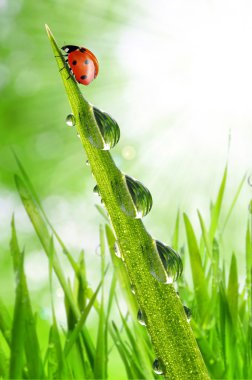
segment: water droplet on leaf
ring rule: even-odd
[[[144,326],[146,326],[146,323],[145,318],[146,320],[145,314],[140,310],[142,309],[139,309],[137,315],[137,319],[140,324]]]
[[[117,242],[115,242],[114,246],[114,250],[115,254],[118,258],[122,259],[122,255]]]
[[[179,254],[174,250],[170,247],[157,240],[155,241],[158,253],[165,269],[167,273],[168,277],[167,283],[172,283],[177,280],[177,279],[182,273],[183,267],[181,258]]]
[[[118,125],[116,121],[107,113],[102,111],[95,107],[93,107],[93,110],[96,122],[99,128],[100,132],[101,133],[104,145],[102,149],[104,150],[108,150],[112,148],[118,143],[120,136],[120,130]]]
[[[100,197],[100,190],[97,184],[96,184],[93,189],[93,192],[99,195]]]
[[[135,287],[132,283],[130,287],[132,293],[135,295],[136,291],[135,292]]]
[[[161,365],[158,359],[154,359],[156,360],[153,363],[153,371],[156,373],[154,374],[161,375],[163,374],[163,370]]]
[[[86,166],[90,166],[89,160],[86,160]]]
[[[192,316],[192,312],[191,309],[186,306],[183,306],[187,319],[188,322],[190,322]]]
[[[125,212],[125,214],[134,218],[141,218],[148,214],[150,211],[152,207],[152,198],[151,194],[147,188],[139,181],[129,176],[125,175],[125,179],[127,187],[134,205],[134,208],[130,210],[121,202],[120,207],[121,205],[121,209]]]
[[[67,125],[68,126],[73,127],[76,123],[75,118],[73,114],[69,114],[69,116],[68,114],[65,121]]]

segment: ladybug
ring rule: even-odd
[[[83,47],[72,45],[66,45],[61,48],[66,54],[67,58],[66,62],[68,63],[71,72],[74,76],[77,82],[84,85],[88,85],[97,77],[99,69],[98,61],[94,54],[89,50]]]

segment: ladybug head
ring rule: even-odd
[[[79,49],[79,47],[74,45],[66,45],[60,48],[64,51],[64,52],[68,54],[78,49]]]

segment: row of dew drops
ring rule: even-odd
[[[132,210],[128,211],[126,207],[121,203],[120,206],[123,212],[128,216],[135,218],[141,218],[148,214],[152,207],[152,197],[150,191],[140,182],[130,176],[124,175],[124,180],[134,205],[133,212]],[[168,246],[157,240],[154,240],[154,247],[160,258],[166,273],[166,283],[171,284],[178,279],[182,272],[183,267],[181,257],[175,250]],[[114,147],[118,143],[120,136],[120,130],[117,123],[109,114],[93,106],[93,111],[96,122],[101,134],[103,142],[102,150],[108,150]],[[157,358],[153,363],[153,369],[156,374],[161,375],[164,373],[160,362]],[[143,311],[139,309],[137,316],[138,321],[141,325],[146,326],[146,317]],[[66,118],[66,124],[71,127],[75,126],[76,122],[75,118],[73,114],[69,114]],[[188,307],[184,306],[184,310],[186,315],[187,321],[190,322],[191,316],[191,311]],[[114,249],[116,256],[124,260],[116,242]],[[93,190],[96,194],[100,195],[99,187],[96,185]],[[135,289],[132,284],[131,290],[135,295]],[[158,275],[151,274],[159,280]],[[93,140],[89,139],[91,143],[94,144]],[[78,132],[76,136],[80,137]],[[90,165],[87,160],[87,165]],[[160,281],[164,282],[161,278]]]

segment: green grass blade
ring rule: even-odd
[[[88,283],[86,275],[86,271],[84,255],[83,249],[80,253],[78,264],[78,274],[75,273],[75,291],[78,305],[81,312],[84,311],[86,303],[88,284]]]
[[[229,278],[227,292],[227,299],[229,306],[231,316],[233,324],[233,326],[236,330],[238,319],[238,297],[239,295],[238,290],[239,292],[238,276],[237,263],[235,254],[232,255],[232,256],[229,274]]]
[[[211,212],[211,218],[209,234],[210,238],[210,241],[212,241],[214,237],[216,230],[218,226],[219,218],[221,210],[222,203],[225,189],[227,176],[227,167],[226,165],[224,172],[222,179],[222,180],[216,200],[212,207]]]
[[[28,215],[39,238],[46,254],[47,254],[48,258],[50,253],[51,238],[49,233],[45,222],[37,206],[33,200],[27,188],[21,179],[16,175],[15,178],[17,188],[24,206]],[[77,305],[70,290],[62,269],[56,252],[54,252],[53,261],[53,267],[56,274],[71,308],[73,314],[77,322],[80,315]],[[94,347],[91,339],[88,332],[84,325],[83,332],[85,340],[85,343],[92,358],[94,354]]]
[[[75,272],[79,271],[78,270],[78,267],[72,256],[68,250],[64,243],[54,228],[49,220],[40,200],[30,179],[25,169],[20,160],[14,152],[14,155],[18,166],[22,175],[23,181],[27,189],[30,194],[30,198],[33,202],[37,209],[41,214],[41,218],[43,217],[44,221],[53,232],[60,245],[61,246],[64,253],[67,257],[71,265]]]
[[[132,315],[137,315],[138,307],[136,300],[134,296],[130,290],[130,284],[126,269],[121,259],[120,259],[115,255],[114,246],[116,240],[111,228],[109,225],[106,225],[105,228],[108,245],[111,257],[115,270],[115,272],[118,277],[119,281],[118,281],[125,297],[129,308]]]
[[[135,337],[133,334],[127,322],[126,318],[124,318],[117,301],[117,305],[123,325],[123,327],[126,333],[128,340],[130,344],[132,353],[132,357],[134,358],[133,362],[135,363],[138,373],[139,378],[143,378],[152,379],[153,377],[153,372],[151,367],[151,363],[147,354],[145,348],[142,344],[142,340],[140,336],[141,336],[139,329],[142,327],[138,326],[137,327],[139,328],[135,328],[136,333]]]
[[[105,241],[104,232],[102,226],[100,226],[100,241],[101,263],[101,272],[102,286],[101,299],[99,313],[99,322],[97,334],[96,352],[95,356],[94,367],[94,374],[95,378],[104,379],[107,377],[107,345],[106,347],[107,338],[104,333],[107,333],[106,323],[107,321],[105,317],[104,302],[104,288],[105,266]]]
[[[235,206],[239,197],[245,181],[246,179],[246,175],[244,175],[240,183],[236,192],[233,200],[229,209],[227,213],[227,215],[224,222],[222,230],[222,235],[228,222]]]
[[[8,360],[0,344],[0,379],[4,379],[8,378],[8,371],[9,367]]]
[[[48,374],[48,378],[51,379],[66,379],[68,378],[66,370],[65,359],[62,350],[60,336],[58,329],[56,319],[54,314],[53,319],[53,325],[51,326],[49,338],[49,342],[47,354]]]
[[[246,238],[246,283],[246,287],[248,299],[248,308],[251,312],[251,313],[250,319],[252,323],[252,241],[251,232],[250,227],[251,229],[251,224],[249,221],[247,225]]]
[[[207,284],[205,280],[205,276],[203,268],[200,254],[195,234],[192,226],[189,219],[185,213],[184,216],[184,220],[186,231],[188,245],[189,251],[191,268],[194,286],[194,289],[198,307],[199,313],[203,320],[207,314],[209,305],[209,297],[208,293]]]
[[[106,319],[106,326],[108,326],[108,323],[111,310],[113,302],[115,295],[116,286],[117,282],[117,278],[115,273],[113,273],[113,278],[112,276],[111,284],[109,292],[109,296],[107,308]]]
[[[84,324],[93,306],[101,287],[102,283],[102,281],[101,281],[98,286],[85,309],[81,315],[81,316],[78,322],[75,326],[68,339],[66,342],[64,350],[64,355],[66,356],[68,355],[82,330]]]
[[[29,189],[32,196],[39,207],[43,210],[42,205],[39,198],[29,177],[16,153],[13,151],[12,151],[14,155],[16,162],[24,180],[24,181]]]
[[[128,379],[135,379],[137,378],[137,374],[135,374],[130,362],[130,357],[129,357],[127,352],[125,349],[125,345],[122,340],[121,337],[120,333],[115,323],[112,321],[113,330],[111,330],[111,335],[117,348],[125,367],[125,369],[127,373]]]
[[[25,288],[24,283],[23,258],[23,253],[20,258],[18,267],[16,269],[16,295],[14,311],[14,315],[12,329],[11,347],[10,368],[9,375],[10,379],[21,379],[24,363],[24,350],[25,328],[25,317],[26,303],[27,301]]]
[[[25,276],[23,276],[23,291],[25,295],[26,302],[25,317],[25,350],[27,362],[28,373],[30,378],[35,379],[41,379],[44,375],[43,371],[43,367],[39,344],[36,329],[36,323],[35,318],[33,314],[26,280]],[[20,260],[22,260],[22,255],[19,248],[15,226],[14,215],[11,222],[12,234],[10,246],[13,259],[14,271],[17,272],[20,265]]]
[[[236,358],[237,354],[237,347],[235,335],[233,326],[232,321],[232,317],[230,311],[227,297],[224,287],[220,284],[220,298],[219,296],[220,304],[220,332],[222,339],[223,350],[224,356],[225,370],[226,368],[225,374],[225,378],[230,379],[233,373],[237,379],[235,373],[237,369],[237,362]]]
[[[174,231],[173,233],[172,246],[175,251],[178,251],[179,249],[179,233],[180,217],[180,213],[178,209],[176,220]]]
[[[103,149],[104,147],[101,134],[94,116],[93,107],[83,97],[75,80],[69,74],[69,70],[65,63],[64,58],[48,26],[45,27],[55,56],[75,120],[76,129],[79,134],[81,143],[85,149],[90,165],[115,232],[119,246],[122,251],[128,273],[132,283],[136,288],[136,295],[140,306],[148,316],[148,331],[151,336],[157,355],[163,363],[164,373],[168,373],[176,379],[181,380],[187,379],[189,371],[196,380],[201,380],[209,378],[192,332],[186,320],[181,303],[176,294],[173,287],[169,287],[165,283],[168,279],[168,275],[165,270],[152,238],[145,228],[141,219],[130,217],[123,212],[120,203],[130,215],[135,215],[135,207],[126,183],[124,176],[114,163],[109,151]],[[169,341],[169,350],[166,342]],[[187,360],[184,359],[186,351]],[[158,280],[152,275],[156,275]]]
[[[104,209],[104,208],[99,205],[96,204],[95,206],[98,211],[102,217],[103,217],[106,222],[109,222],[109,220],[105,210]]]
[[[210,259],[212,257],[212,253],[211,244],[209,240],[209,238],[205,225],[204,221],[201,214],[199,210],[197,210],[198,215],[200,223],[202,234],[203,239],[207,254]]]
[[[6,307],[1,299],[0,300],[0,331],[1,331],[4,338],[9,346],[10,346],[11,342],[11,329],[12,323],[10,315]]]

